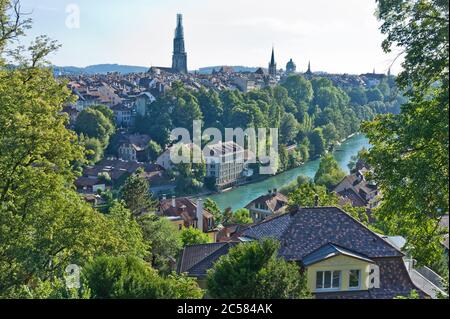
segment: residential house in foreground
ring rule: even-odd
[[[428,296],[413,284],[403,259],[404,254],[396,247],[340,209],[335,207],[316,207],[312,208],[296,208],[287,213],[268,219],[260,223],[250,226],[239,234],[235,241],[243,242],[268,238],[274,238],[280,241],[279,257],[298,263],[306,274],[309,288],[316,298],[379,299],[391,299],[397,296],[408,296],[412,290],[416,290],[423,296]],[[206,247],[187,247],[183,253],[180,262],[179,271],[194,276],[205,273],[214,264],[215,255],[196,254],[200,251],[204,251]],[[221,254],[217,253],[217,260]]]
[[[275,190],[269,190],[268,194],[260,196],[248,204],[245,208],[249,210],[252,219],[255,223],[262,221],[268,217],[278,214],[283,213],[287,207],[288,202],[288,198],[286,196],[274,189]]]
[[[183,197],[177,198],[173,197],[170,199],[164,199],[160,202],[158,214],[167,218],[180,230],[184,227],[191,227],[199,229],[210,237],[212,242],[216,242],[217,232],[214,223],[214,217],[210,212],[203,208],[203,202],[200,198],[195,202],[188,198]]]

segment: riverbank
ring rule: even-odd
[[[247,184],[238,186],[226,192],[212,194],[210,195],[201,195],[216,201],[221,209],[230,207],[234,210],[243,207],[256,198],[266,193],[270,189],[280,189],[295,180],[300,175],[307,176],[313,178],[319,166],[320,159],[315,159],[304,164],[298,167],[284,172],[274,176],[267,177],[260,181],[252,181]],[[344,171],[349,172],[347,165],[350,161],[352,156],[355,156],[363,147],[368,148],[370,145],[368,139],[362,134],[357,134],[350,137],[337,147],[333,153],[340,166]]]

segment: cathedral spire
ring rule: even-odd
[[[275,56],[274,52],[274,48],[272,45],[272,50],[271,59],[269,65],[269,75],[274,76],[276,76],[277,71],[276,68]]]
[[[271,64],[274,65],[275,63],[275,59],[274,48],[272,45],[272,51],[271,60]]]
[[[308,68],[306,72],[307,75],[312,75],[311,67],[311,63],[309,60],[308,64]]]
[[[187,73],[187,55],[185,49],[184,36],[184,32],[182,14],[177,14],[177,23],[173,45],[174,45],[172,61],[172,69],[177,72],[183,73]]]
[[[175,33],[175,38],[178,39],[184,39],[184,34],[182,14],[177,14],[177,25]]]

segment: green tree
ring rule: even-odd
[[[326,142],[323,136],[323,132],[321,128],[316,128],[309,134],[308,138],[310,143],[309,146],[310,147],[309,151],[309,155],[313,157],[318,156],[320,156],[324,154],[326,150],[325,148]]]
[[[97,258],[85,266],[83,270],[83,279],[91,290],[92,298],[99,299],[172,299],[178,298],[189,299],[195,299],[200,298],[204,295],[201,290],[195,282],[195,279],[182,276],[171,275],[168,279],[161,277],[156,270],[153,269],[143,261],[135,257],[129,256],[113,257],[103,256]]]
[[[338,163],[335,159],[332,154],[328,154],[321,158],[318,171],[315,173],[314,182],[317,184],[322,185],[327,187],[327,189],[332,190],[346,175],[344,171],[340,167]]]
[[[156,142],[152,140],[148,143],[148,156],[150,160],[150,161],[154,162],[162,152],[162,149],[160,145]]]
[[[79,134],[83,134],[89,137],[98,139],[102,144],[105,148],[108,144],[110,136],[114,133],[114,126],[110,119],[109,119],[100,111],[96,109],[92,108],[86,108],[79,114],[75,123],[75,131]]]
[[[285,113],[281,120],[280,133],[280,142],[284,144],[288,145],[293,142],[296,136],[297,136],[298,130],[299,125],[294,115],[290,113]]]
[[[306,276],[302,274],[300,269],[294,262],[287,262],[283,259],[277,257],[279,247],[279,243],[271,239],[266,239],[262,241],[256,241],[240,244],[230,249],[229,253],[219,259],[208,273],[207,283],[208,291],[212,298],[235,299],[289,299],[308,298],[310,295],[306,287]]]
[[[114,113],[109,107],[99,104],[101,105],[94,105],[89,107],[92,108],[92,109],[100,111],[106,118],[110,120],[111,124],[115,122],[115,118]]]
[[[216,226],[220,225],[223,221],[223,216],[222,212],[219,207],[217,203],[213,200],[209,198],[207,198],[204,203],[204,208],[214,216],[214,222],[215,226]]]
[[[384,0],[378,2],[378,18],[382,21],[381,32],[387,36],[383,43],[383,49],[388,53],[394,44],[401,47],[404,53],[403,71],[398,75],[397,82],[399,89],[404,90],[408,101],[401,106],[401,113],[397,115],[390,114],[377,117],[373,122],[365,124],[363,128],[373,146],[366,158],[374,171],[373,176],[383,196],[383,201],[375,214],[386,232],[405,236],[411,249],[411,254],[422,264],[428,265],[436,261],[440,255],[440,240],[442,233],[438,226],[441,216],[448,213],[449,191],[448,187],[449,145],[449,110],[448,95],[449,59],[448,55],[449,45],[448,33],[449,27],[449,4],[445,1],[405,1]]]
[[[249,210],[244,208],[243,208],[236,210],[233,215],[231,221],[231,223],[236,224],[240,224],[242,225],[249,224],[253,223],[253,220],[251,219]]]
[[[313,95],[313,90],[310,82],[303,77],[298,75],[291,75],[286,78],[282,84],[283,87],[287,89],[289,95],[298,105],[300,102],[304,102],[308,103],[312,101]]]
[[[148,243],[144,242],[144,237],[142,229],[132,214],[130,210],[126,208],[123,202],[114,201],[106,216],[108,227],[115,232],[117,238],[124,242],[123,246],[127,248],[121,253],[126,253],[142,258],[149,255],[149,247]]]
[[[31,289],[37,285],[49,287],[49,283],[62,277],[65,267],[70,263],[82,265],[91,258],[107,251],[112,255],[136,250],[120,238],[113,226],[113,221],[95,211],[74,191],[73,186],[77,173],[74,169],[73,163],[84,163],[84,150],[78,142],[76,134],[66,129],[68,118],[62,111],[64,105],[75,101],[63,81],[56,81],[45,60],[47,54],[55,49],[58,45],[44,37],[39,37],[30,46],[28,51],[18,44],[20,48],[14,52],[17,67],[10,69],[0,67],[0,223],[0,296],[8,296],[12,292],[25,287]],[[23,32],[23,20],[19,17],[6,13],[5,9],[11,8],[9,1],[0,1],[0,22],[5,27],[0,28],[0,53],[2,58],[7,42]]]
[[[321,206],[337,206],[338,202],[338,198],[336,194],[327,191],[326,187],[312,183],[303,183],[295,190],[289,194],[289,206],[310,207]]]
[[[193,245],[198,244],[205,244],[210,242],[211,241],[208,235],[204,233],[200,230],[196,228],[190,227],[188,228],[184,228],[181,232],[181,239],[183,246]]]
[[[205,127],[213,127],[221,129],[222,125],[220,121],[223,115],[223,106],[218,93],[212,90],[208,90],[202,87],[197,94],[197,99],[200,106],[201,111],[204,117],[204,122]]]
[[[365,105],[369,102],[368,101],[365,91],[362,87],[358,86],[359,87],[353,87],[348,93],[350,100],[353,105],[361,105],[359,106]]]
[[[147,214],[136,218],[143,232],[144,240],[150,247],[150,252],[149,256],[145,258],[147,261],[151,262],[152,266],[164,273],[169,272],[172,261],[176,259],[182,247],[180,233],[170,221],[163,217],[159,217],[154,214]]]
[[[103,157],[104,148],[101,142],[96,138],[85,137],[83,133],[79,137],[79,143],[85,148],[86,152],[86,157],[87,161],[91,164],[94,164],[100,161]]]
[[[146,178],[142,176],[143,171],[138,169],[135,173],[128,177],[124,184],[120,190],[120,198],[124,201],[126,205],[132,212],[136,216],[147,212],[151,212],[155,210],[156,203],[152,196],[150,191],[150,187],[149,183]]]
[[[183,154],[190,153],[190,161],[187,163],[181,163],[174,165],[173,170],[174,174],[176,177],[176,192],[179,194],[190,194],[200,190],[204,186],[203,181],[206,174],[206,165],[203,159],[201,163],[193,163],[193,150],[187,150],[187,146],[183,146],[180,147],[184,149]],[[182,152],[181,148],[179,152]]]
[[[381,103],[384,99],[384,97],[381,91],[377,88],[373,88],[366,91],[366,95],[368,100],[368,102],[375,102],[380,101]]]
[[[153,140],[163,147],[169,144],[170,140],[170,133],[173,127],[171,111],[173,107],[172,102],[169,97],[162,97],[153,102],[147,110],[146,116],[137,115],[132,128],[133,132],[149,135]]]
[[[172,89],[166,98],[170,101],[173,106],[172,119],[174,127],[179,127],[189,129],[187,130],[192,131],[193,123],[194,120],[202,120],[203,116],[197,99],[191,92],[187,90],[181,82],[174,82],[172,85]]]

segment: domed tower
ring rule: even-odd
[[[286,69],[286,73],[288,74],[295,73],[296,71],[296,64],[293,62],[292,57],[288,63],[287,62]]]

